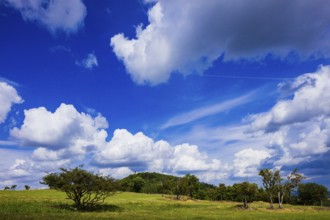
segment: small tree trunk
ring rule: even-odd
[[[270,198],[270,208],[273,209],[274,208],[273,205],[273,199],[271,195]]]
[[[283,194],[279,196],[279,208],[282,209],[283,207],[283,203],[284,195]]]
[[[249,207],[246,197],[244,199],[243,205],[244,203],[244,208],[248,209],[247,208]]]

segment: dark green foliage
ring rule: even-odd
[[[305,205],[322,205],[322,204],[326,199],[327,201],[328,194],[328,190],[325,186],[314,183],[308,183],[304,184],[300,184],[298,187],[298,197],[301,203]]]
[[[137,192],[150,193],[169,194],[173,194],[174,192],[175,185],[179,177],[168,175],[156,173],[152,173],[144,172],[143,173],[139,173],[130,175],[127,177],[119,181],[121,190],[124,191]]]
[[[25,187],[25,190],[29,190],[30,188],[30,186],[28,185],[23,186]]]
[[[45,176],[42,183],[48,185],[52,189],[63,191],[67,194],[68,199],[73,200],[75,208],[79,210],[90,210],[94,208],[98,205],[104,202],[106,198],[114,194],[116,190],[116,185],[115,180],[109,177],[105,177],[91,173],[85,170],[81,169],[81,167],[77,167],[73,169],[67,169],[61,168],[61,173],[51,173]]]
[[[194,193],[194,198],[204,200],[213,200],[213,201],[217,200],[217,187],[213,185],[201,182],[199,184],[198,191]]]
[[[143,178],[138,176],[137,176],[133,178],[132,181],[132,186],[131,186],[134,192],[141,192],[142,189],[145,184],[145,182]]]
[[[258,188],[257,184],[253,183],[245,182],[241,183],[237,183],[233,185],[233,191],[235,192],[235,196],[237,201],[243,201],[243,207],[245,208],[249,208],[249,203],[253,202],[257,196]]]
[[[164,174],[143,172],[143,173],[132,174],[125,178],[119,181],[122,191],[126,191],[147,193],[170,194],[175,195],[178,199],[182,196],[187,196],[191,198],[202,199],[216,200],[216,187],[213,185],[204,183],[200,183],[197,177],[193,175],[188,174],[183,177],[178,177]]]
[[[9,188],[12,190],[15,190],[17,186],[18,185],[13,185]]]
[[[6,187],[5,185],[4,190],[9,190],[11,188],[7,186]]]

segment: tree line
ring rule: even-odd
[[[305,178],[302,174],[298,173],[297,169],[293,170],[288,176],[282,176],[279,170],[261,169],[259,174],[262,179],[262,187],[258,187],[257,184],[246,181],[227,186],[221,183],[217,186],[200,182],[196,176],[187,173],[184,177],[178,177],[156,173],[139,173],[131,175],[119,181],[119,186],[121,191],[126,191],[142,193],[148,193],[167,194],[174,195],[176,199],[186,198],[206,200],[223,201],[238,201],[243,203],[243,207],[248,208],[250,203],[254,201],[262,201],[269,202],[270,208],[274,208],[274,203],[277,203],[279,208],[283,208],[283,203],[310,205],[321,205],[328,197],[328,190],[325,186],[314,183],[301,183]]]
[[[104,176],[86,171],[80,166],[73,169],[60,168],[60,172],[56,173],[50,173],[43,177],[42,184],[48,185],[50,189],[60,190],[66,193],[68,199],[74,201],[74,207],[78,210],[91,210],[103,203],[106,198],[113,195],[119,191],[125,191],[141,193],[151,193],[171,195],[176,199],[193,199],[223,201],[235,201],[242,202],[242,207],[248,208],[250,203],[254,201],[262,201],[269,202],[270,208],[274,208],[274,203],[278,203],[278,208],[283,208],[283,203],[311,205],[321,205],[328,197],[328,191],[325,186],[314,183],[300,183],[306,178],[295,169],[288,175],[283,177],[279,170],[261,169],[259,174],[262,179],[262,187],[258,187],[257,183],[251,183],[247,181],[227,186],[221,182],[218,186],[201,182],[195,175],[190,174],[180,177],[156,173],[150,173],[146,172],[134,174],[120,180],[116,180],[108,176]],[[17,185],[14,185],[7,189],[15,189]],[[26,189],[30,189],[29,185]]]

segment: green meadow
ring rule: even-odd
[[[118,193],[114,196],[107,199],[104,205],[97,210],[92,212],[79,212],[74,210],[71,205],[71,201],[66,199],[66,195],[62,192],[51,190],[1,191],[0,192],[0,220],[11,219],[77,219],[81,220],[86,219],[180,219],[219,219],[223,220],[230,219],[244,219],[249,220],[262,219],[273,220],[277,219],[300,220],[330,220],[330,211],[329,207],[298,206],[285,205],[283,210],[276,209],[272,210],[268,209],[268,204],[263,202],[253,202],[248,210],[240,209],[240,203],[230,202],[199,201],[193,200],[182,201],[174,200],[170,197],[157,194],[123,193]]]

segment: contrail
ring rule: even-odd
[[[263,77],[247,76],[239,76],[235,75],[231,76],[227,75],[221,75],[207,74],[202,75],[204,76],[211,77],[226,78],[243,79],[249,79],[253,80],[251,79],[264,80],[292,80],[296,78],[275,77]]]

